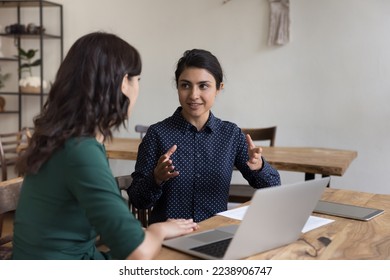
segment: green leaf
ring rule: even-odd
[[[19,48],[19,56],[22,57],[27,57],[27,53],[21,48]]]
[[[36,60],[32,63],[30,64],[31,68],[33,66],[37,66],[41,64],[41,59],[38,59]]]
[[[38,50],[36,49],[30,49],[27,51],[23,50],[25,49],[19,48],[19,57],[22,59],[26,60],[30,59],[34,57]]]
[[[27,58],[29,59],[33,58],[38,50],[35,50],[32,49],[28,50],[27,54]]]
[[[31,65],[28,63],[24,63],[20,65],[21,70],[23,68],[30,68]]]

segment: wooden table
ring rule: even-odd
[[[263,147],[263,154],[265,158],[272,166],[278,170],[302,172],[306,173],[306,179],[314,178],[314,174],[321,174],[324,176],[342,176],[345,172],[351,163],[357,156],[357,152],[355,151],[322,148],[302,147]],[[114,138],[112,143],[106,143],[106,150],[108,158],[113,159],[132,160],[136,160],[137,158],[138,147],[141,141],[140,139],[126,138]]]
[[[137,138],[114,138],[112,142],[109,142],[105,143],[106,153],[108,158],[111,159],[132,160],[136,160],[137,158],[138,151],[138,147],[141,142],[141,139]]]
[[[346,260],[369,259],[379,260],[390,259],[390,195],[385,195],[327,188],[323,194],[322,199],[329,201],[359,205],[368,207],[384,209],[384,213],[367,222],[324,215],[314,214],[314,215],[332,219],[336,221],[308,232],[302,235],[297,241],[285,246],[264,252],[248,258],[249,259],[327,259],[342,259]],[[221,226],[240,223],[239,221],[229,218],[221,216],[215,216],[200,223],[200,230],[206,230]],[[156,259],[182,260],[195,259],[192,256],[163,247]]]
[[[351,163],[357,156],[357,151],[324,148],[302,147],[275,147],[263,147],[263,155],[265,158],[275,169],[287,171],[304,172],[306,179],[313,179],[315,174],[321,174],[324,176],[331,176],[329,175],[342,176],[345,172]]]

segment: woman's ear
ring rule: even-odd
[[[121,90],[123,94],[127,91],[128,83],[128,74],[126,74],[123,78],[121,86]]]
[[[224,88],[224,83],[222,82],[221,81],[219,89],[217,91],[217,96]]]

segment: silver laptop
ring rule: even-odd
[[[239,225],[232,225],[221,227],[215,229],[187,235],[167,240],[162,245],[203,259],[239,259],[247,257],[272,249],[288,244],[297,240],[300,236],[303,228],[329,182],[330,178],[321,178],[323,179],[312,180],[286,185],[261,189],[256,191],[246,212],[243,219]]]

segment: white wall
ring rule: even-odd
[[[132,44],[140,51],[144,61],[140,96],[129,125],[129,131],[120,131],[121,136],[139,136],[132,131],[136,123],[149,124],[171,115],[178,105],[176,93],[173,83],[175,63],[185,50],[192,48],[204,48],[210,50],[220,59],[226,75],[225,90],[217,99],[213,112],[219,117],[247,127],[278,125],[276,144],[282,146],[309,146],[358,150],[358,156],[343,177],[332,177],[332,187],[390,194],[390,148],[387,142],[390,138],[390,74],[390,16],[390,0],[291,0],[291,42],[283,47],[270,47],[266,45],[269,14],[268,0],[233,0],[222,6],[223,0],[116,0],[109,1],[95,0],[58,0],[64,7],[65,52],[78,37],[88,32],[100,30],[116,33]],[[125,161],[112,161],[113,173],[120,174],[131,172],[132,164]],[[282,180],[286,182],[304,179],[302,174],[282,172]]]

